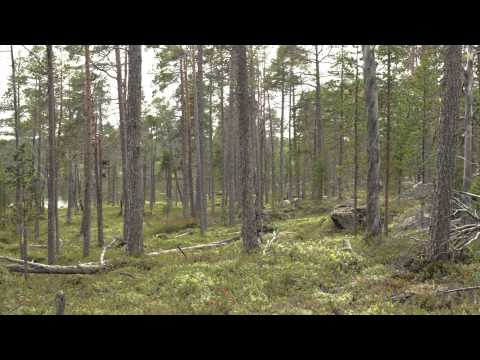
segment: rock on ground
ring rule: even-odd
[[[331,213],[330,216],[335,226],[339,229],[354,230],[355,210],[351,205],[346,204],[342,204],[335,207]],[[356,212],[357,214],[357,227],[360,228],[364,226],[366,217],[366,206],[357,206]]]

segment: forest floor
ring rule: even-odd
[[[0,262],[0,314],[54,314],[54,295],[61,290],[66,294],[66,314],[480,314],[479,290],[443,293],[438,290],[466,287],[480,284],[480,258],[473,255],[463,262],[438,264],[415,271],[406,269],[400,265],[411,257],[413,249],[418,248],[418,240],[427,237],[416,229],[405,231],[398,229],[398,223],[416,211],[415,206],[392,209],[394,216],[391,234],[378,246],[366,245],[362,238],[336,229],[330,219],[328,205],[321,210],[306,202],[292,213],[289,219],[273,221],[279,235],[265,256],[262,250],[248,256],[242,252],[240,240],[219,248],[175,253],[129,259],[122,248],[110,248],[105,257],[116,265],[112,271],[91,275],[54,275],[30,274],[26,283],[22,274],[11,273]],[[228,239],[238,234],[239,226],[229,227],[218,224],[211,225],[203,239],[195,222],[181,218],[181,209],[174,209],[167,221],[160,204],[152,215],[146,210],[145,225],[145,251],[148,252]],[[94,243],[96,236],[92,236],[91,256],[87,259],[81,259],[82,244],[78,234],[80,215],[75,216],[72,225],[65,225],[65,213],[61,210],[61,234],[64,244],[58,263],[64,265],[90,261],[97,262],[101,251]],[[120,236],[122,232],[122,220],[117,208],[105,206],[105,240],[108,244],[114,236]],[[18,245],[11,231],[0,231],[0,255],[18,257]],[[30,248],[29,253],[33,261],[46,263],[46,248]],[[42,221],[41,238],[44,245],[46,240],[46,221]],[[347,238],[353,251],[344,248]],[[266,234],[263,246],[273,234]],[[192,228],[194,233],[188,234],[186,228]]]

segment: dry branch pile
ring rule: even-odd
[[[466,192],[456,191],[452,199],[452,207],[453,209],[450,234],[450,244],[452,251],[457,252],[461,251],[472,243],[480,238],[480,218],[475,208],[471,204],[471,200],[480,199],[480,196]]]

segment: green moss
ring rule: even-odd
[[[187,253],[186,257],[179,252],[152,257],[128,258],[121,248],[108,249],[107,256],[117,267],[111,272],[93,275],[30,275],[27,287],[22,275],[8,272],[4,266],[0,266],[0,314],[54,314],[53,300],[57,291],[63,290],[67,300],[66,312],[70,314],[405,314],[479,314],[475,293],[460,293],[450,296],[439,296],[434,291],[440,287],[460,287],[480,283],[480,262],[474,256],[469,263],[446,263],[425,268],[417,273],[407,273],[398,266],[398,259],[411,253],[413,231],[396,234],[395,231],[378,246],[367,245],[360,235],[356,237],[334,230],[327,212],[315,212],[311,204],[307,203],[288,220],[273,222],[280,234],[272,246],[270,254],[263,256],[261,251],[250,255],[243,253],[240,241],[215,249]],[[181,209],[173,208],[168,219],[159,205],[151,215],[147,210],[145,221],[145,247],[147,252],[228,239],[239,233],[239,226],[228,227],[216,224],[211,225],[203,238],[192,219],[182,219]],[[82,247],[78,232],[81,217],[76,214],[71,225],[65,223],[65,213],[61,209],[61,237],[64,241],[64,247],[58,261],[61,265],[98,260],[101,249],[95,246],[96,228],[92,229],[91,257],[82,260]],[[105,241],[122,234],[122,220],[117,208],[105,206]],[[0,237],[0,255],[18,256],[18,245],[10,229],[1,229]],[[46,258],[46,248],[30,248],[30,256],[38,261]],[[416,294],[404,301],[394,301],[394,295],[412,293]],[[46,221],[41,221],[41,243],[46,243]],[[351,243],[353,251],[344,249],[346,238]],[[267,234],[265,240],[272,236]]]

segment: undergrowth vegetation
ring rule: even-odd
[[[11,274],[4,266],[0,266],[0,314],[54,314],[54,295],[61,290],[66,294],[66,314],[453,314],[479,314],[480,310],[476,292],[438,293],[439,289],[476,285],[480,283],[480,262],[473,251],[469,261],[464,262],[437,264],[414,271],[402,265],[425,235],[416,231],[395,231],[401,218],[393,222],[391,236],[378,246],[367,246],[362,239],[346,232],[336,230],[326,211],[315,211],[307,204],[303,209],[289,213],[289,219],[273,221],[279,235],[268,254],[263,255],[262,250],[250,255],[243,254],[240,240],[220,248],[190,252],[128,258],[122,248],[114,247],[108,250],[106,258],[115,264],[114,270],[96,275],[40,275],[30,274],[26,283],[22,274]],[[181,209],[174,208],[167,219],[160,203],[151,215],[147,210],[145,221],[145,247],[147,252],[228,239],[238,234],[240,226],[228,227],[218,224],[210,227],[202,239],[195,220],[182,218]],[[58,264],[71,264],[98,260],[101,249],[93,247],[89,259],[81,259],[81,241],[78,235],[80,216],[75,216],[72,225],[65,225],[65,214],[61,212],[61,237],[64,243]],[[105,237],[107,242],[122,233],[122,219],[116,207],[105,207]],[[18,256],[18,245],[10,229],[1,229],[0,234],[0,255]],[[46,262],[46,249],[31,247],[29,251],[30,258],[38,262]],[[42,245],[46,240],[46,224],[42,222],[41,235]],[[345,247],[346,239],[351,245],[352,251]],[[267,233],[264,240],[268,240],[272,235]]]

